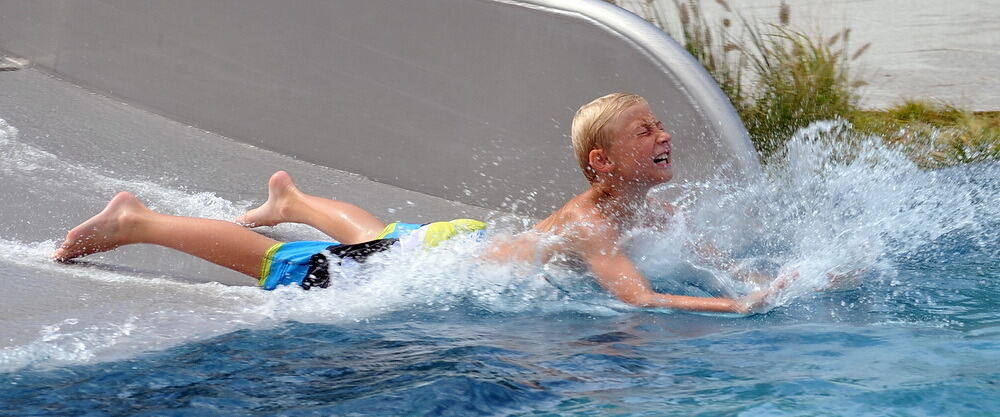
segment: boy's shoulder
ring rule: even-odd
[[[603,211],[599,210],[592,200],[582,194],[567,202],[564,206],[559,209],[543,223],[549,223],[548,231],[557,233],[567,238],[574,239],[587,239],[596,234],[605,235],[615,230],[612,222]]]

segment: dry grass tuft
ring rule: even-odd
[[[786,2],[782,1],[779,10],[779,21],[781,25],[785,26],[789,25],[790,21],[790,6]]]

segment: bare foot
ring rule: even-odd
[[[147,210],[135,196],[127,192],[119,192],[101,212],[68,232],[65,240],[52,255],[53,260],[64,261],[91,254],[111,250],[127,243],[122,225],[126,214]]]
[[[273,226],[287,221],[287,211],[292,203],[302,195],[301,191],[297,188],[289,174],[284,171],[278,171],[270,177],[268,184],[268,199],[264,204],[257,208],[251,210],[234,220],[235,223],[248,227]]]

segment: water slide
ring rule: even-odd
[[[693,182],[719,175],[754,175],[761,169],[745,132],[727,100],[700,66],[662,32],[634,15],[599,0],[426,0],[418,2],[376,0],[294,1],[245,0],[146,2],[127,0],[70,0],[43,2],[0,0],[0,51],[4,56],[0,78],[0,260],[4,273],[0,368],[11,369],[31,364],[108,358],[288,317],[262,306],[278,302],[253,287],[253,280],[202,261],[157,248],[132,247],[87,258],[76,265],[59,265],[46,259],[65,231],[98,211],[117,190],[131,190],[152,207],[168,213],[230,219],[263,200],[267,176],[279,168],[289,171],[306,191],[358,203],[383,218],[415,222],[512,212],[527,219],[540,217],[586,186],[572,155],[567,134],[576,107],[608,92],[625,91],[644,95],[673,134],[676,183]],[[308,228],[286,227],[263,231],[280,240],[323,238]]]

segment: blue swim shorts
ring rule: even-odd
[[[426,224],[416,224],[396,222],[389,224],[375,240],[356,244],[343,244],[332,241],[299,241],[278,243],[269,248],[262,259],[258,285],[267,290],[273,290],[279,286],[295,284],[307,290],[314,287],[326,288],[330,284],[329,267],[331,263],[339,264],[344,259],[349,259],[362,264],[372,254],[386,251],[404,239],[404,246],[432,247],[461,233],[482,233],[486,223],[468,219],[458,219],[446,222],[437,222]]]
[[[292,284],[301,285],[302,280],[307,276],[312,257],[329,247],[338,245],[338,242],[310,241],[295,241],[297,242],[278,243],[269,248],[262,260],[261,265],[260,278],[257,284],[267,290],[272,290],[281,285],[288,285]]]

